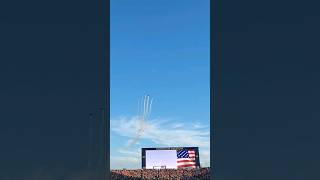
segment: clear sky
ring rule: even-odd
[[[167,0],[140,0],[136,1],[128,0],[111,0],[111,86],[111,168],[141,168],[141,147],[199,146],[201,164],[205,166],[209,166],[209,134],[210,100],[209,83],[210,43],[209,0],[177,0],[173,1]],[[145,121],[146,128],[136,144],[127,147],[128,142],[137,136],[139,128],[139,121],[137,117],[138,101],[144,94],[148,94],[154,99],[150,117]]]

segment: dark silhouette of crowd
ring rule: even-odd
[[[111,173],[111,179],[114,180],[210,180],[210,168],[199,168],[197,169],[148,169],[126,170],[112,170]]]

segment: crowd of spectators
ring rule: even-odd
[[[148,169],[126,170],[112,170],[111,173],[112,180],[210,180],[210,168],[201,168],[197,169]]]

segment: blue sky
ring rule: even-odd
[[[209,118],[210,114],[209,69],[210,57],[209,0],[177,0],[173,1],[165,0],[111,0],[111,86],[111,168],[141,168],[140,155],[141,147],[199,146],[200,160],[203,166],[209,165]],[[126,144],[135,137],[139,128],[138,109],[138,101],[144,94],[148,94],[154,99],[150,116],[145,122],[146,128],[136,145],[127,148]]]

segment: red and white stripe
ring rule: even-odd
[[[195,158],[195,151],[191,150],[192,151],[188,151],[189,157],[191,158]]]
[[[188,167],[196,168],[195,155],[195,151],[191,150],[188,151],[189,157],[190,158],[179,158],[177,161],[177,168],[181,168]]]

